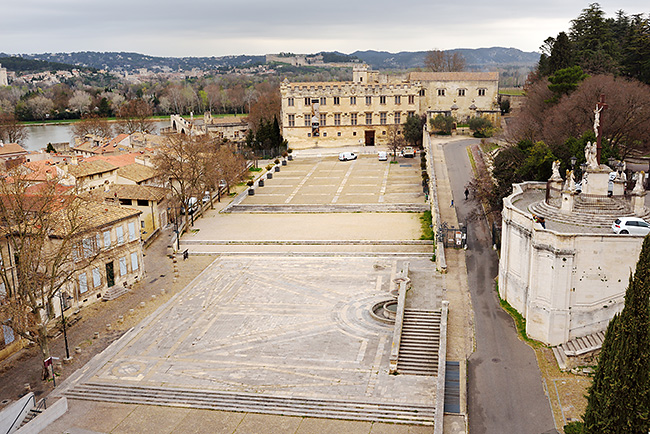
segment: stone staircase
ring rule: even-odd
[[[102,301],[110,301],[115,299],[129,292],[129,289],[128,289],[122,285],[115,285],[111,287],[103,294],[102,299]]]
[[[570,214],[561,213],[559,209],[549,205],[542,201],[529,205],[528,209],[532,214],[542,216],[548,220],[573,225],[604,228],[609,228],[616,218],[627,216],[635,216],[635,214],[629,210],[627,204],[614,200],[604,203],[597,204],[592,202],[583,201],[576,198],[574,209]],[[643,215],[637,216],[647,221],[650,217],[650,211],[646,209]]]
[[[320,205],[316,204],[295,205],[277,204],[256,205],[252,204],[239,204],[231,206],[223,212],[242,213],[345,213],[368,212],[377,212],[381,213],[396,212],[402,213],[413,212],[417,213],[429,211],[431,207],[426,204],[413,204],[384,203],[380,204],[324,204]]]
[[[214,410],[271,414],[305,417],[309,417],[423,425],[433,425],[436,411],[434,406],[377,401],[363,401],[320,399],[316,398],[272,396],[212,390],[196,390],[130,385],[121,385],[89,382],[75,387],[65,393],[68,398],[97,401],[196,408]]]
[[[438,372],[438,355],[440,340],[440,331],[441,311],[427,311],[411,309],[405,309],[400,344],[397,366],[397,372],[403,374],[436,376]]]
[[[42,410],[38,409],[35,407],[31,409],[30,409],[23,420],[22,421],[19,427],[19,429],[42,413]]]
[[[561,370],[565,370],[569,367],[568,357],[576,357],[600,349],[605,338],[605,332],[601,331],[584,337],[575,338],[565,343],[555,347],[553,347],[553,352]]]

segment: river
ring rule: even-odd
[[[70,124],[48,124],[44,125],[32,125],[26,126],[29,137],[21,144],[27,151],[37,151],[46,148],[48,143],[56,143],[63,142],[70,143],[73,139],[70,129]],[[169,125],[169,120],[164,121],[156,121],[156,126],[158,132],[161,128]]]

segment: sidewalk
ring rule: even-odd
[[[151,244],[144,253],[145,277],[135,285],[130,292],[114,300],[107,302],[99,301],[82,309],[78,315],[82,318],[67,328],[68,348],[73,359],[71,363],[62,365],[57,371],[57,385],[120,337],[189,283],[193,277],[200,273],[215,258],[202,256],[192,256],[183,262],[181,255],[176,263],[168,256],[172,251],[169,247],[174,225],[168,225]],[[26,393],[25,385],[29,384],[37,400],[47,395],[53,388],[52,382],[42,382],[41,377],[41,367],[40,352],[35,345],[19,351],[0,363],[0,400],[15,400]],[[52,355],[61,359],[65,358],[64,337],[60,334],[50,342]],[[94,339],[94,332],[99,332],[99,339]],[[76,347],[81,348],[81,353],[74,352]],[[120,315],[125,319],[119,323]]]
[[[451,248],[444,250],[447,264],[447,273],[443,275],[445,291],[444,298],[450,302],[447,335],[447,361],[460,361],[460,406],[462,414],[458,415],[448,414],[444,416],[444,434],[460,434],[466,432],[468,422],[467,417],[467,406],[466,361],[473,350],[474,344],[474,324],[472,304],[468,286],[465,251]],[[443,139],[432,138],[432,154],[436,174],[437,188],[441,219],[451,226],[458,227],[458,221],[455,208],[451,205],[453,198],[445,157],[442,145],[456,139],[452,137]],[[461,136],[458,140],[467,139]]]

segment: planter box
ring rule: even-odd
[[[253,188],[249,188],[248,191],[248,195],[254,195],[255,193],[254,189]]]
[[[293,160],[293,158],[291,154],[289,155],[288,156],[288,160],[291,161]]]
[[[264,179],[259,179],[258,185],[259,187],[263,187],[264,185]]]
[[[287,164],[287,160],[282,160],[282,166],[286,166]]]
[[[275,166],[274,170],[275,172],[279,172],[280,170],[280,166]]]
[[[273,177],[273,173],[269,171],[269,172],[266,173],[267,180],[268,179],[272,179]]]

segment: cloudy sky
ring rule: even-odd
[[[236,54],[262,54],[282,52],[309,53],[324,51],[353,52],[357,50],[404,51],[502,46],[518,48],[525,51],[537,51],[545,38],[569,28],[570,22],[590,3],[573,0],[522,1],[502,0],[427,1],[349,0],[302,1],[290,0],[110,0],[22,0],[3,7],[0,22],[0,52],[13,54],[26,53],[89,51],[126,51],[159,56],[218,56]],[[621,9],[630,14],[650,12],[646,0],[613,0],[599,2],[608,17]]]

